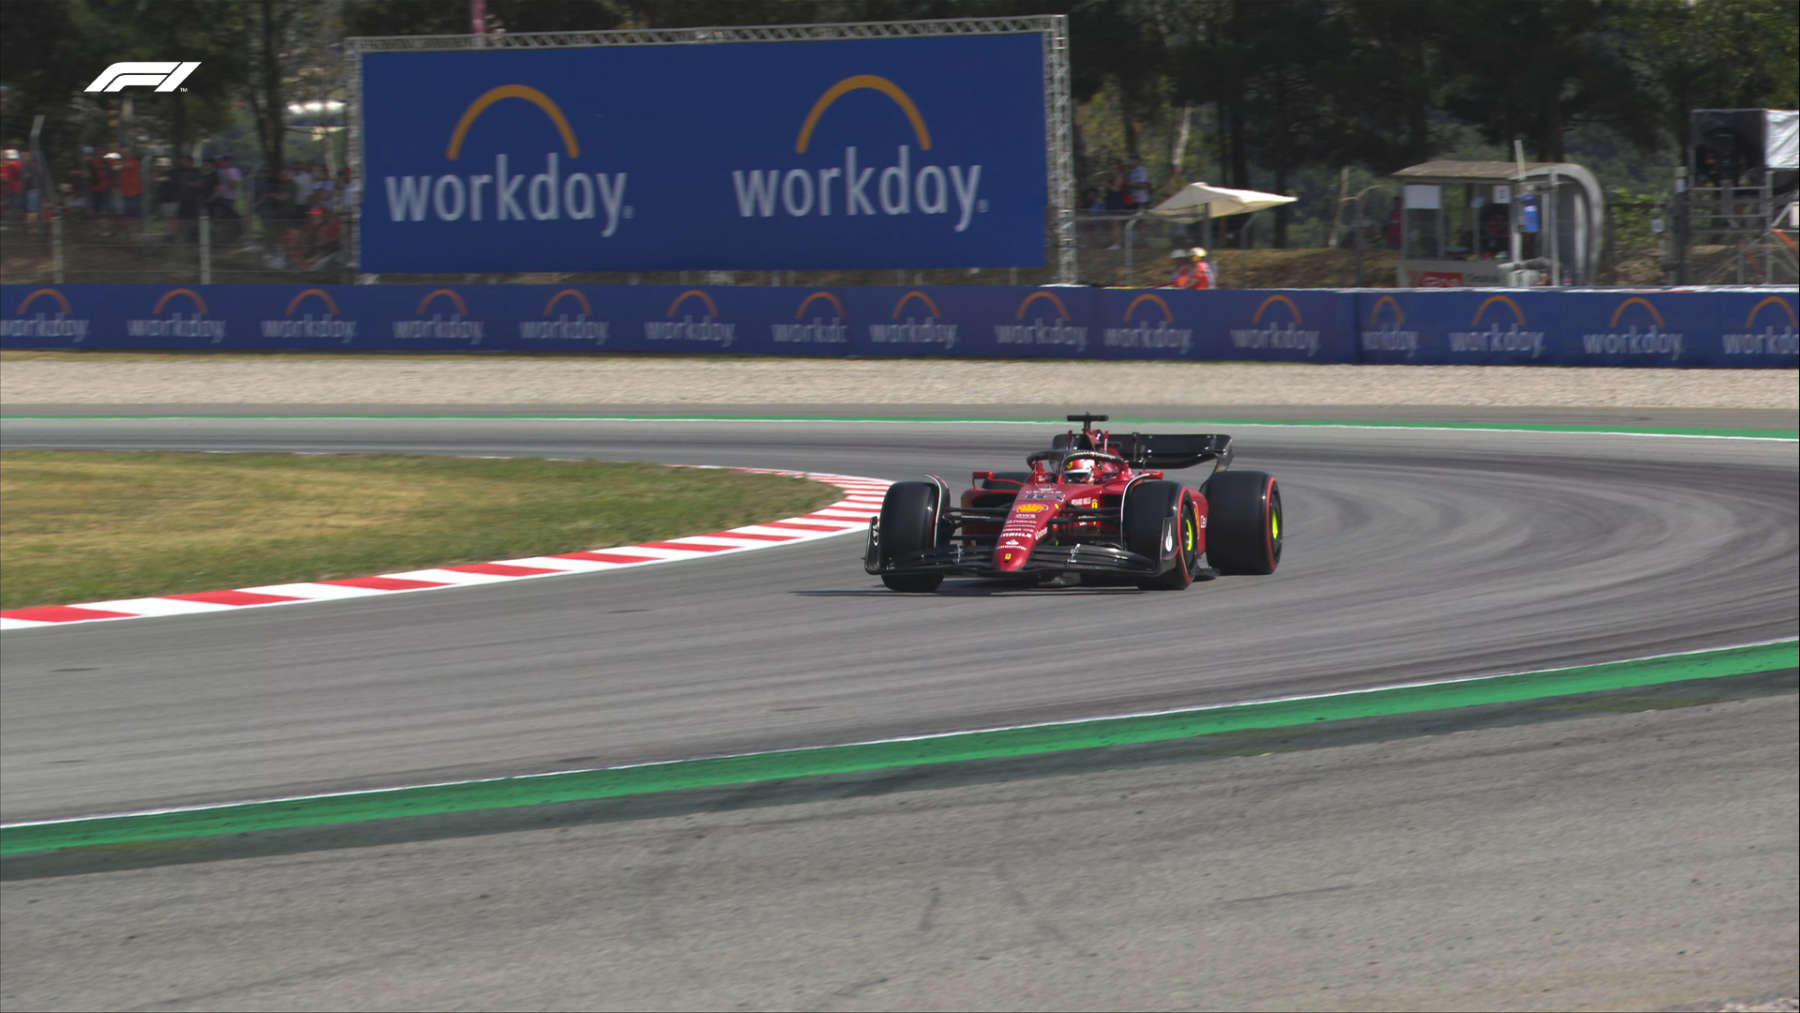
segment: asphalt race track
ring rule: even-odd
[[[0,998],[10,1008],[725,1008],[1649,1008],[1795,991],[1797,884],[1795,702],[1788,687],[1667,710],[1619,704],[1570,719],[1375,730],[1357,741],[1282,743],[858,781],[785,796],[779,787],[450,826],[399,840],[351,835],[182,863],[7,876]],[[859,570],[859,537],[671,566],[365,600],[7,633],[0,696],[0,817],[14,821],[802,746],[1554,667],[1792,637],[1800,620],[1799,464],[1792,442],[1552,433],[1238,426],[1238,467],[1275,473],[1287,508],[1286,556],[1274,577],[1224,579],[1172,594],[1109,589],[1011,590],[963,581],[934,596],[895,596]],[[762,466],[904,478],[1012,466],[1048,438],[1045,426],[506,419],[4,419],[4,446],[510,454]]]

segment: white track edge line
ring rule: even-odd
[[[0,830],[96,820],[205,811],[246,805],[275,804],[375,795],[421,789],[441,788],[670,766],[713,760],[742,759],[790,751],[835,749],[929,741],[973,735],[1109,721],[1196,714],[1261,705],[1358,696],[1389,691],[1426,688],[1531,675],[1547,675],[1604,665],[1651,662],[1742,649],[1796,643],[1796,638],[1773,639],[1545,669],[1535,669],[1417,681],[1323,693],[1273,697],[1198,706],[996,726],[906,736],[740,753],[720,754],[591,768],[580,768],[455,781],[425,783],[294,796],[275,797],[0,824]]]

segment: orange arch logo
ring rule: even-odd
[[[903,295],[895,305],[891,315],[893,319],[899,319],[902,310],[908,302],[916,298],[923,302],[934,320],[940,317],[940,312],[934,301],[925,293],[919,290],[912,290]]]
[[[1252,323],[1257,324],[1261,323],[1264,313],[1270,306],[1278,303],[1287,306],[1293,318],[1293,323],[1298,326],[1303,324],[1303,318],[1297,306],[1289,296],[1277,294],[1266,298],[1259,306],[1253,318]]]
[[[1026,297],[1018,307],[1015,319],[1022,320],[1031,304],[1041,299],[1050,302],[1056,309],[1061,319],[1067,320],[1072,317],[1066,306],[1055,293],[1044,291],[1037,291]]]
[[[1404,310],[1393,296],[1385,295],[1378,300],[1371,311],[1370,318],[1370,323],[1379,323],[1381,312],[1384,306],[1391,307],[1395,317],[1394,323],[1400,325],[1405,323],[1405,317]]]
[[[583,316],[592,316],[591,304],[584,294],[572,288],[566,288],[554,294],[546,304],[543,311],[543,317],[549,317],[556,304],[565,297],[572,297],[579,305]]]
[[[1664,321],[1660,313],[1655,306],[1643,297],[1632,297],[1621,302],[1614,312],[1609,323],[1609,327],[1616,328],[1621,317],[1628,308],[1634,304],[1642,305],[1650,313],[1655,325],[1659,327],[1664,326]]]
[[[309,296],[316,296],[325,303],[331,316],[337,316],[340,311],[335,301],[330,294],[319,288],[313,287],[304,290],[296,295],[287,306],[284,316],[292,316],[300,304]]]
[[[822,300],[829,302],[834,309],[837,318],[842,319],[847,316],[844,306],[837,296],[829,292],[821,290],[812,293],[805,298],[794,314],[794,319],[801,319],[810,305],[815,301]]]
[[[819,120],[827,109],[841,97],[851,92],[865,89],[878,91],[892,99],[909,120],[922,149],[930,150],[932,146],[930,133],[916,105],[907,93],[892,81],[879,75],[861,74],[844,78],[825,91],[815,102],[804,121],[796,142],[795,153],[803,153],[808,149],[813,132]]]
[[[1800,326],[1800,321],[1797,321],[1794,307],[1784,298],[1776,296],[1770,296],[1761,300],[1751,309],[1746,318],[1744,326],[1747,328],[1752,326],[1759,312],[1766,306],[1773,304],[1781,307],[1787,317],[1788,325],[1790,329]]]
[[[1471,326],[1479,324],[1483,315],[1491,304],[1499,303],[1511,309],[1517,324],[1525,324],[1525,316],[1516,301],[1507,296],[1491,296],[1481,303],[1471,320]]]
[[[40,288],[29,293],[16,309],[16,313],[23,315],[31,304],[40,297],[44,296],[54,299],[58,304],[62,313],[67,315],[73,311],[68,299],[59,290],[52,288]]]
[[[474,121],[495,103],[511,98],[523,99],[540,108],[549,118],[561,135],[566,150],[570,157],[578,157],[580,153],[579,145],[569,122],[557,103],[540,90],[523,84],[508,84],[492,88],[476,99],[466,108],[452,134],[446,150],[446,157],[453,161],[458,159],[465,138]]]
[[[447,288],[440,288],[428,293],[418,304],[415,310],[415,315],[423,315],[428,305],[440,296],[448,298],[459,315],[468,316],[468,311],[465,301],[457,292]]]
[[[200,314],[205,315],[210,312],[202,296],[191,288],[177,288],[164,293],[152,308],[152,314],[160,313],[171,300],[177,296],[185,295],[190,298],[197,308]]]
[[[1161,309],[1164,316],[1165,322],[1173,322],[1174,316],[1165,300],[1159,295],[1152,293],[1145,293],[1136,297],[1128,306],[1123,316],[1122,320],[1129,321],[1137,308],[1142,303],[1149,302]]]
[[[699,299],[705,306],[710,317],[717,318],[718,310],[715,302],[710,295],[698,289],[691,289],[682,293],[672,301],[665,316],[672,318],[675,316],[677,308],[686,300],[691,297]]]

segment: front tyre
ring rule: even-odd
[[[1156,576],[1138,581],[1141,588],[1154,590],[1182,590],[1191,584],[1198,560],[1200,535],[1197,503],[1185,491],[1179,483],[1166,481],[1146,481],[1133,486],[1127,491],[1124,509],[1124,541],[1129,551],[1156,561],[1168,567]]]
[[[1274,572],[1281,559],[1284,523],[1280,492],[1276,479],[1266,473],[1253,471],[1228,471],[1215,474],[1203,489],[1210,507],[1206,539],[1207,557],[1212,566],[1223,574],[1265,575]]]
[[[941,491],[936,484],[927,482],[900,482],[890,486],[885,496],[880,518],[879,562],[884,569],[913,554],[936,546],[940,516]],[[941,573],[892,574],[884,572],[881,577],[885,586],[894,591],[919,593],[935,591],[944,579]]]

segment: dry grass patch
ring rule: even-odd
[[[331,455],[127,453],[15,451],[0,453],[0,607],[15,608],[365,575],[379,572],[589,549],[693,534],[809,512],[840,497],[836,489],[805,480],[725,471],[579,461],[485,460],[399,455]]]

